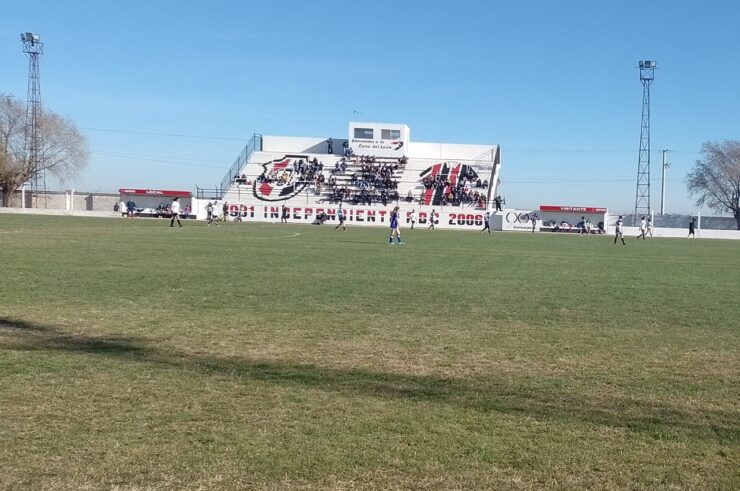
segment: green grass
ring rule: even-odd
[[[0,215],[0,488],[7,489],[631,489],[740,489],[740,243],[715,240],[655,239],[614,246],[611,238],[520,234],[403,230],[406,246],[387,246],[387,230],[263,224],[231,224],[214,228],[187,221],[182,229],[171,229],[162,221]]]

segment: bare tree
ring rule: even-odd
[[[734,140],[728,140],[721,142],[705,142],[702,147],[703,160],[697,160],[691,171],[687,174],[686,182],[690,195],[698,195],[697,206],[705,205],[714,210],[721,212],[728,211],[732,213],[737,223],[737,229],[740,230],[740,141]]]
[[[41,120],[41,151],[39,160],[35,165],[30,162],[26,151],[25,114],[25,105],[11,96],[0,94],[0,187],[4,192],[4,206],[15,191],[38,174],[48,172],[62,180],[75,177],[87,164],[89,155],[86,140],[72,120],[50,111],[44,111]]]

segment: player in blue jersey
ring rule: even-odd
[[[399,208],[400,207],[396,206],[391,213],[390,218],[390,229],[389,244],[393,244],[393,238],[394,232],[396,235],[398,245],[403,245],[404,243],[401,238],[399,227]]]

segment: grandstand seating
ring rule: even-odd
[[[243,167],[233,177],[222,198],[230,203],[257,204],[268,202],[277,202],[319,205],[340,202],[373,206],[396,202],[406,203],[411,195],[411,205],[446,206],[467,206],[484,209],[489,198],[487,176],[479,176],[474,169],[476,162],[449,162],[426,159],[401,159],[374,157],[371,161],[361,156],[345,157],[333,154],[293,153],[255,151]],[[381,177],[379,172],[368,173],[368,166],[377,169],[386,169],[386,173]],[[323,183],[317,185],[314,178],[323,175]],[[470,195],[470,199],[462,198],[463,191]]]

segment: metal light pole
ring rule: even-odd
[[[46,176],[43,168],[42,127],[42,114],[40,96],[39,58],[43,53],[44,44],[40,40],[40,35],[28,32],[20,34],[23,45],[23,50],[29,58],[28,89],[25,134],[25,140],[28,168],[33,174],[34,190],[36,194],[36,206],[38,207],[39,180],[41,179],[44,190],[44,197],[46,201]]]
[[[662,149],[662,175],[661,196],[661,200],[660,213],[662,216],[665,212],[665,197],[666,175],[666,170],[670,167],[670,163],[666,163],[666,153],[670,151],[669,149]]]
[[[640,145],[638,165],[636,195],[634,212],[633,217],[633,224],[635,224],[639,216],[649,216],[651,212],[650,189],[650,87],[654,78],[654,71],[656,68],[656,62],[652,60],[639,60],[640,80],[643,86],[643,97],[641,127]]]

